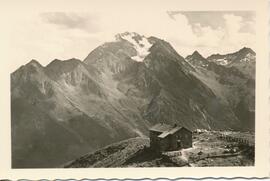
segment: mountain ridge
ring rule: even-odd
[[[215,62],[218,64],[228,66],[234,66],[234,64],[240,63],[243,61],[248,61],[255,62],[255,58],[256,54],[251,48],[243,47],[243,48],[235,52],[226,54],[215,54],[211,55],[205,59],[209,60],[207,61]]]
[[[255,112],[254,114],[255,106],[255,61],[254,57],[247,56],[254,51],[252,49],[244,47],[238,51],[228,54],[229,58],[236,54],[241,54],[241,58],[250,59],[246,61],[239,61],[236,58],[235,61],[228,64],[222,64],[214,59],[211,61],[204,59],[203,61],[207,62],[207,64],[202,64],[202,58],[196,59],[196,56],[193,60],[191,55],[187,57],[190,59],[187,59],[191,64],[197,68],[193,73],[194,75],[210,87],[218,97],[222,98],[223,101],[232,108],[233,111],[240,120],[250,129],[254,129]],[[225,58],[228,55],[224,55]]]
[[[177,123],[187,127],[192,130],[197,128],[210,129],[234,129],[239,130],[244,129],[239,119],[227,104],[226,105],[207,83],[193,73],[198,71],[179,54],[175,50],[170,43],[155,37],[147,38],[138,34],[132,34],[131,38],[135,38],[136,46],[133,41],[121,40],[105,43],[90,52],[83,61],[74,58],[63,61],[56,59],[44,67],[36,61],[31,61],[11,74],[11,104],[12,138],[13,152],[12,165],[17,168],[26,167],[49,167],[58,165],[66,159],[72,160],[80,155],[118,141],[139,136],[143,137],[148,135],[148,128],[153,124],[164,121],[170,124]],[[46,149],[39,143],[44,141],[49,145]],[[65,136],[53,141],[62,131]],[[30,152],[34,154],[33,158],[25,159]],[[23,145],[33,145],[28,148]],[[55,160],[55,154],[60,158]],[[44,149],[48,151],[44,153]]]

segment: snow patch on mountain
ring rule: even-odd
[[[136,61],[141,62],[143,61],[146,56],[150,53],[149,50],[150,49],[152,45],[148,40],[147,38],[136,33],[130,33],[126,32],[126,33],[119,34],[116,38],[117,40],[121,40],[122,39],[127,41],[132,44],[136,51],[137,51],[137,55],[132,57],[131,58]]]
[[[248,62],[256,58],[255,57],[253,54],[249,53],[245,56],[247,57],[244,57],[244,58],[239,61],[241,62]]]
[[[216,62],[220,65],[228,65],[229,61],[228,63],[228,60],[224,59],[217,59]]]

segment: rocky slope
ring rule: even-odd
[[[208,57],[207,58],[208,61],[218,63],[216,64],[222,65],[226,67],[234,67],[241,71],[244,74],[248,76],[253,79],[255,79],[255,73],[256,53],[250,48],[245,47],[236,52],[223,55],[219,54],[214,54]]]
[[[185,126],[192,130],[197,128],[218,129],[243,129],[241,122],[229,105],[225,103],[206,82],[201,80],[193,74],[196,69],[177,53],[169,43],[163,40],[153,37],[148,38],[134,33],[124,33],[116,36],[116,40],[102,45],[93,50],[83,61],[77,59],[63,60],[54,60],[45,67],[34,60],[23,66],[11,74],[12,157],[12,167],[17,168],[56,167],[83,154],[97,149],[112,143],[126,139],[139,136],[143,137],[148,135],[148,128],[157,122],[176,123]]]
[[[200,55],[196,52],[186,58],[187,61],[193,65],[197,70],[192,72],[196,77],[206,84],[219,98],[230,107],[241,122],[242,130],[254,130],[255,118],[255,54],[252,49],[247,48],[243,48],[237,52],[225,55],[220,55],[218,54],[212,55],[206,59]]]
[[[254,166],[254,135],[250,133],[212,131],[200,130],[200,132],[193,132],[193,147],[189,148],[172,151],[164,152],[160,154],[153,152],[149,146],[149,139],[139,137],[126,140],[109,145],[94,152],[88,153],[62,165],[61,167],[68,168],[103,168],[150,167],[192,167],[237,166]],[[240,138],[245,140],[249,140],[247,145],[236,141],[236,140]],[[226,135],[231,138],[238,138],[233,141],[222,138],[221,135]]]

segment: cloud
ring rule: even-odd
[[[223,54],[233,52],[238,50],[245,46],[255,49],[255,29],[254,31],[255,23],[254,16],[248,15],[248,13],[220,12],[194,12],[194,15],[192,12],[184,13],[175,12],[169,14],[174,21],[179,21],[178,25],[179,24],[184,24],[178,28],[181,33],[185,31],[189,31],[190,36],[188,36],[188,33],[184,34],[185,38],[181,36],[175,36],[175,39],[171,41],[175,46],[178,51],[184,55],[191,54],[193,50],[198,50],[206,57],[214,53],[219,53]],[[189,22],[184,21],[180,15],[183,14]],[[216,18],[211,18],[211,15],[216,15]],[[211,24],[206,22],[211,21]],[[242,16],[243,13],[246,16]],[[179,16],[182,19],[178,19]],[[216,23],[214,27],[215,21]]]
[[[140,12],[140,14],[129,12],[121,12],[113,13],[109,16],[101,16],[100,21],[100,26],[104,34],[103,38],[107,37],[109,42],[115,33],[127,31],[134,31],[147,36],[155,36],[169,41],[182,56],[190,54],[195,50],[200,51],[204,56],[208,56],[213,53],[228,53],[236,51],[244,46],[255,48],[255,36],[254,32],[250,31],[250,28],[255,26],[255,22],[251,17],[253,16],[247,16],[248,13],[220,12],[213,12],[217,17],[211,19],[212,12],[202,12],[199,14],[195,12],[189,12],[190,16],[181,13],[161,11]],[[192,13],[196,14],[197,21],[191,20],[192,16]],[[204,23],[200,23],[200,14],[205,18],[201,21]],[[218,24],[215,26],[212,24]]]
[[[87,13],[84,18],[81,13],[75,18],[66,18],[76,14],[77,13],[72,13],[65,16],[66,13],[50,13],[41,15],[29,13],[20,17],[13,17],[12,23],[5,27],[9,35],[7,38],[6,42],[8,42],[8,52],[17,52],[9,55],[9,57],[11,64],[9,64],[11,70],[15,70],[21,65],[25,64],[32,59],[38,60],[42,65],[46,65],[55,58],[61,59],[78,58],[83,60],[88,54],[88,53],[99,45],[103,43],[103,39],[97,35],[98,31],[93,31],[92,24],[85,18],[91,16]],[[53,18],[58,15],[62,18]],[[74,23],[78,21],[78,24]]]
[[[213,53],[227,53],[236,51],[245,46],[255,48],[255,33],[249,30],[255,26],[255,20],[246,15],[238,14],[234,12],[215,12],[216,18],[210,19],[206,18],[212,14],[209,12],[203,12],[204,20],[200,21],[200,15],[193,16],[191,11],[188,15],[184,13],[168,13],[166,10],[140,11],[122,8],[120,12],[112,8],[102,12],[81,13],[75,12],[70,13],[64,12],[50,12],[39,14],[30,14],[26,17],[21,17],[8,22],[7,30],[10,35],[8,40],[11,50],[16,52],[16,54],[11,55],[10,59],[14,62],[14,69],[34,58],[41,62],[44,66],[55,58],[66,59],[73,57],[83,59],[95,48],[105,42],[113,41],[116,34],[128,31],[135,32],[147,36],[155,36],[170,42],[180,55],[184,57],[190,54],[196,49],[206,57]],[[213,26],[215,20],[219,26]]]
[[[226,14],[222,17],[225,19],[226,29],[228,32],[228,34],[233,35],[237,35],[242,25],[242,22],[243,18],[239,16],[236,16],[232,14]]]
[[[250,31],[244,31],[243,29],[248,27],[250,26],[254,27],[255,25],[255,21],[253,22],[251,21],[245,22],[241,16],[239,16],[232,14],[225,14],[223,17],[225,21],[225,34],[223,39],[222,40],[221,45],[225,48],[230,50],[234,49],[238,49],[244,46],[246,46],[250,47],[254,49],[255,47],[255,34]]]
[[[48,23],[54,24],[62,28],[79,29],[85,30],[92,33],[98,32],[99,30],[98,26],[96,22],[97,20],[97,16],[90,14],[92,15],[85,13],[75,13],[55,12],[49,12],[51,13],[46,12],[48,13],[43,13],[40,15],[43,20]]]

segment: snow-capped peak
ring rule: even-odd
[[[136,61],[141,62],[143,61],[146,56],[150,53],[149,50],[150,49],[152,45],[145,36],[142,36],[134,32],[127,32],[123,33],[116,35],[116,40],[118,41],[125,40],[132,44],[135,49],[136,49],[137,53],[137,55],[132,57],[131,58]]]

